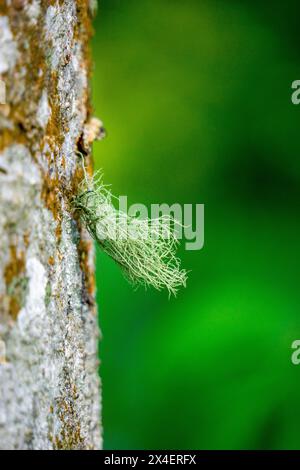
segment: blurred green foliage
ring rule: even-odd
[[[198,252],[180,250],[184,267],[191,270],[187,289],[181,291],[176,299],[168,300],[167,293],[132,289],[113,262],[101,253],[97,252],[97,275],[99,314],[103,337],[100,348],[103,389],[103,416],[105,449],[239,449],[300,448],[299,424],[300,368],[291,364],[291,342],[300,338],[299,292],[300,176],[300,108],[291,104],[291,82],[300,78],[296,1],[266,3],[251,1],[185,0],[101,0],[96,21],[93,48],[95,64],[93,87],[95,114],[104,120],[109,138],[94,145],[95,163],[104,170],[106,180],[116,195],[128,195],[129,203],[205,203],[205,248]]]

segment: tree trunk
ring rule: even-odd
[[[91,13],[86,0],[0,0],[0,78],[6,85],[6,104],[0,105],[0,360],[0,449],[101,449],[100,416],[100,390],[97,353],[98,333],[94,288],[93,246],[89,237],[72,210],[72,199],[83,176],[81,158],[77,153],[84,148],[85,164],[91,172],[90,150],[83,145],[84,131],[90,117],[89,75],[90,61],[88,44],[91,32]]]

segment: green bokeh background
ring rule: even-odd
[[[291,343],[300,336],[299,288],[300,118],[300,108],[291,104],[291,82],[300,78],[300,54],[298,46],[298,4],[292,1],[279,2],[196,0],[101,0],[95,25],[93,91],[95,114],[103,120],[108,131],[108,139],[94,145],[95,165],[104,169],[106,183],[111,183],[115,195],[127,195],[130,203],[205,203],[205,246],[202,251],[180,251],[184,267],[191,270],[187,288],[169,301],[167,293],[132,289],[116,265],[102,253],[97,252],[97,276],[99,315],[103,338],[100,346],[103,405],[104,442],[107,449],[300,449],[300,368],[291,363]]]

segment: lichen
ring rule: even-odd
[[[7,290],[7,294],[9,297],[9,313],[14,320],[16,320],[18,314],[21,309],[25,304],[26,299],[27,295],[28,281],[28,277],[24,276],[14,278],[12,282],[8,286]]]
[[[143,219],[131,216],[124,212],[117,210],[112,203],[112,193],[103,182],[102,173],[90,178],[86,173],[79,193],[74,197],[73,204],[74,208],[79,214],[82,221],[91,235],[97,242],[102,250],[106,253],[119,265],[130,282],[135,285],[151,286],[159,290],[166,288],[170,294],[176,295],[178,288],[186,285],[187,275],[186,271],[180,267],[180,260],[175,256],[178,243],[175,231],[177,221],[167,215],[154,219]]]
[[[6,286],[6,302],[8,302],[8,312],[12,319],[16,320],[18,313],[22,307],[24,303],[26,297],[26,293],[28,282],[28,278],[24,275],[25,269],[25,256],[23,252],[18,253],[15,245],[10,245],[10,260],[4,268],[3,274]]]
[[[51,299],[52,292],[51,283],[49,279],[46,286],[45,295],[45,303],[46,307],[48,307],[50,303]]]
[[[4,277],[6,284],[7,285],[11,284],[15,277],[19,276],[23,271],[24,273],[25,265],[25,260],[24,253],[22,252],[18,253],[17,251],[17,247],[15,245],[11,245],[10,248],[10,259],[9,263],[5,266],[4,271]]]
[[[75,403],[78,396],[76,386],[72,385],[67,371],[66,372],[66,382],[69,392],[68,397],[60,397],[56,399],[56,407],[58,411],[58,415],[62,425],[61,427],[61,431],[54,436],[53,435],[54,450],[67,450],[74,449],[79,450],[84,449],[84,440],[81,434],[80,420],[77,415],[75,407]]]

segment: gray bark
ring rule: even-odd
[[[6,84],[6,104],[0,105],[0,449],[101,449],[100,406],[100,385],[98,375],[98,332],[94,290],[93,248],[90,238],[72,210],[72,198],[82,177],[82,165],[78,152],[82,147],[82,136],[90,116],[88,75],[90,64],[88,45],[91,19],[87,1],[73,0],[0,0],[0,78]],[[91,171],[91,158],[85,145],[86,165]]]

